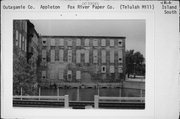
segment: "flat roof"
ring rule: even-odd
[[[39,37],[46,38],[57,38],[61,37],[68,38],[113,38],[120,39],[118,38],[123,39],[124,39],[127,37],[121,36],[41,36]]]

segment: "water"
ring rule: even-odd
[[[138,89],[124,89],[116,88],[112,89],[108,88],[102,89],[104,88],[98,90],[98,89],[91,88],[89,89],[79,89],[75,88],[71,89],[59,89],[59,90],[58,92],[58,89],[48,89],[42,88],[41,91],[41,95],[44,96],[55,96],[59,95],[59,96],[69,95],[69,100],[72,101],[94,101],[94,95],[98,95],[98,92],[100,96],[117,97],[140,97],[141,95],[141,91]],[[57,93],[59,92],[59,94]]]

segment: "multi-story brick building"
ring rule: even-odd
[[[26,83],[30,85],[28,86],[35,85],[33,84],[37,83],[37,75],[38,73],[37,64],[39,53],[41,49],[41,44],[38,33],[36,31],[33,24],[28,20],[14,20],[13,23],[13,82],[14,80],[13,84],[15,91],[15,95],[17,91],[18,93],[19,88],[16,89],[16,87],[23,87]],[[31,79],[30,77],[29,75],[31,75]],[[26,80],[30,79],[29,80],[29,81]]]
[[[125,37],[121,37],[87,36],[41,36],[42,44],[42,81],[54,84],[62,82],[80,82],[87,83],[108,82],[119,82],[125,79]]]

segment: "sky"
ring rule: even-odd
[[[145,20],[30,20],[34,25],[37,32],[41,35],[66,36],[121,36],[119,37],[123,36],[126,37],[126,50],[128,50],[132,49],[140,52],[145,56],[145,37],[146,31],[145,24]]]

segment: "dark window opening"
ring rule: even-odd
[[[120,40],[119,44],[120,46],[122,42]]]
[[[123,59],[119,58],[119,62],[120,61]]]
[[[43,76],[43,79],[45,79],[45,76]]]
[[[47,43],[45,42],[47,41],[43,41],[43,44]]]
[[[103,67],[103,71],[105,71],[105,67]]]

